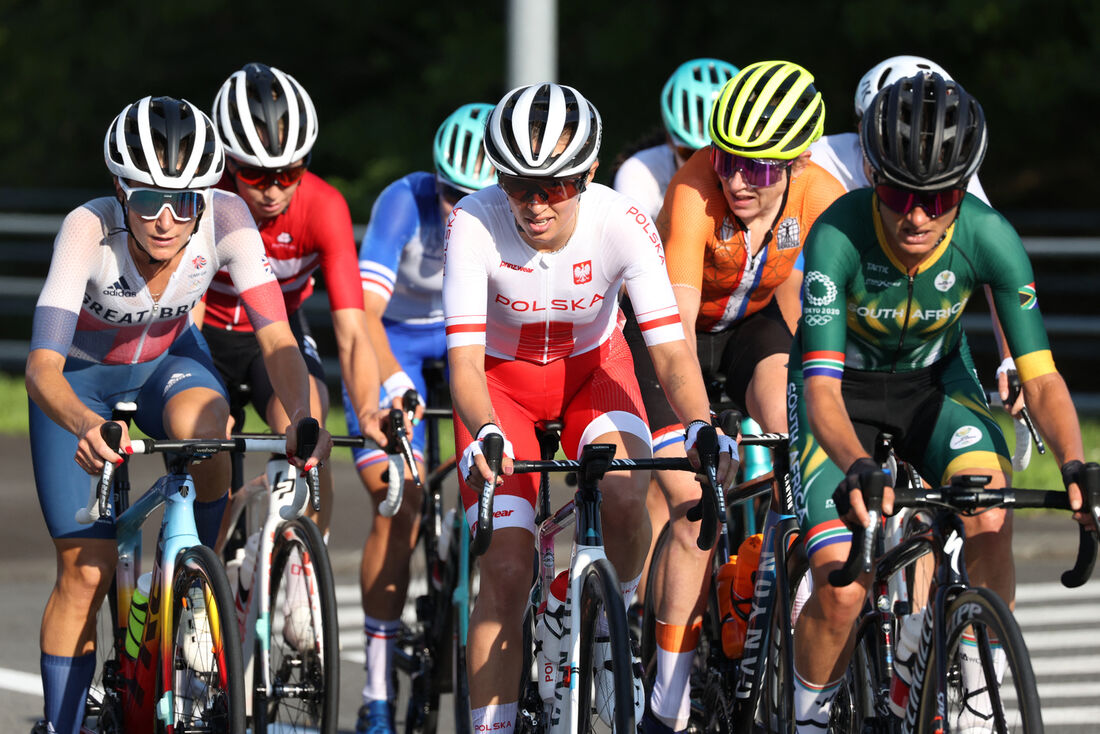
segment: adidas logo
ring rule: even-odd
[[[136,293],[127,282],[124,277],[120,276],[111,286],[103,290],[102,293],[107,296],[135,297]]]

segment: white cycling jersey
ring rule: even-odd
[[[810,146],[811,160],[833,175],[848,191],[871,186],[863,164],[864,157],[857,132],[824,136]],[[968,191],[981,199],[984,203],[990,204],[977,176],[973,176],[969,182]]]
[[[107,364],[134,364],[151,360],[163,353],[190,323],[190,312],[200,300],[220,267],[226,266],[256,328],[286,317],[282,297],[253,219],[244,201],[234,194],[214,189],[208,191],[206,208],[178,266],[158,299],[154,299],[131,257],[121,204],[112,196],[93,200],[68,213],[56,238],[49,272],[35,310],[31,349],[46,348],[78,359]]]
[[[444,258],[444,307],[448,348],[484,344],[487,355],[508,360],[518,359],[542,364],[595,349],[608,339],[617,327],[619,290],[624,282],[648,346],[684,338],[678,310],[665,267],[663,248],[654,223],[633,200],[605,186],[593,183],[580,197],[575,230],[565,247],[551,253],[535,250],[522,240],[506,197],[497,185],[466,196],[452,213],[446,228]]]
[[[663,204],[666,190],[678,167],[673,149],[667,143],[639,151],[623,162],[616,172],[612,188],[636,200],[650,219],[655,220]]]

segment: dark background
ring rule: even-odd
[[[366,223],[376,193],[407,171],[431,168],[431,139],[442,119],[462,103],[476,101],[495,103],[507,89],[507,2],[258,2],[254,0],[79,3],[74,0],[0,1],[0,212],[64,212],[108,190],[110,180],[102,159],[103,131],[124,105],[148,94],[184,97],[207,110],[224,78],[247,62],[260,60],[291,73],[308,89],[318,110],[321,128],[311,167],[346,194],[355,223]],[[871,66],[894,54],[916,54],[935,59],[982,102],[987,114],[991,143],[980,177],[991,200],[1025,236],[1095,236],[1100,227],[1094,169],[1100,157],[1100,4],[1094,0],[968,0],[950,3],[921,0],[851,0],[845,3],[700,1],[672,3],[561,0],[558,4],[558,81],[576,86],[597,105],[604,119],[605,136],[598,181],[609,183],[613,160],[630,145],[660,128],[658,92],[672,70],[685,59],[710,55],[743,66],[758,60],[788,59],[809,68],[827,102],[826,134],[854,130],[852,100],[857,81]],[[1100,333],[1100,310],[1093,297],[1099,252],[1088,258],[1034,259],[1043,315],[1094,315],[1086,331],[1050,329],[1054,352],[1074,391],[1100,390],[1095,340]],[[44,276],[49,239],[13,240],[0,242],[7,274]],[[993,368],[992,337],[976,330],[970,337],[982,370]],[[5,319],[0,338],[27,339],[29,321]],[[322,296],[310,311],[326,321]],[[975,298],[968,312],[981,312],[985,299]],[[33,300],[10,308],[29,314]]]
[[[411,170],[431,167],[430,140],[440,121],[459,104],[473,101],[496,102],[506,90],[506,2],[462,3],[441,1],[310,3],[201,0],[89,3],[62,0],[0,1],[0,169],[3,187],[106,188],[109,177],[102,163],[101,140],[108,123],[124,105],[146,94],[184,97],[207,110],[223,79],[248,61],[262,61],[292,73],[311,92],[322,122],[312,167],[346,194],[357,222],[366,221],[373,198],[387,182]],[[950,3],[915,0],[852,0],[846,3],[701,1],[670,3],[558,2],[559,78],[593,99],[605,120],[602,181],[607,182],[612,159],[626,145],[659,125],[658,91],[672,70],[688,57],[715,56],[739,65],[777,57],[801,63],[813,73],[827,103],[826,134],[853,129],[852,98],[857,81],[874,63],[898,53],[925,55],[939,62],[985,105],[992,141],[981,179],[994,204],[1007,211],[1094,208],[1093,168],[1100,155],[1096,109],[1100,107],[1100,4],[1092,0],[980,0]]]

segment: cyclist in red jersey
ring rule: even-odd
[[[673,175],[657,223],[667,250],[668,270],[688,339],[695,348],[706,380],[725,377],[725,393],[767,431],[786,431],[784,390],[787,355],[800,311],[801,246],[817,216],[845,191],[838,181],[810,161],[805,149],[822,134],[825,106],[808,70],[786,61],[769,61],[750,64],[724,85],[714,102],[708,124],[710,148],[698,151]],[[658,472],[658,481],[668,502],[673,539],[655,572],[657,671],[644,729],[648,732],[680,731],[686,727],[690,711],[688,685],[708,582],[708,553],[701,552],[695,542],[696,527],[686,519],[686,510],[698,500],[699,487],[679,472]],[[680,455],[679,423],[640,359],[640,374],[657,455]]]
[[[462,489],[468,520],[476,518],[477,493],[490,474],[479,444],[493,432],[505,437],[504,477],[498,483],[492,544],[480,561],[481,586],[469,631],[470,698],[475,732],[514,727],[522,659],[522,621],[531,581],[536,479],[531,475],[510,475],[513,457],[536,457],[539,451],[533,428],[536,420],[563,420],[562,449],[573,457],[589,442],[614,443],[619,456],[649,456],[650,439],[630,356],[618,326],[617,293],[625,283],[669,399],[688,428],[687,451],[693,456],[697,429],[709,422],[709,407],[698,367],[684,339],[655,226],[634,200],[591,182],[596,170],[602,123],[595,107],[573,88],[546,83],[512,89],[492,111],[485,134],[486,156],[498,171],[498,183],[461,199],[449,219],[445,242],[444,307],[460,469],[468,485]],[[647,473],[611,474],[602,482],[607,554],[618,572],[627,603],[636,589],[651,531],[644,501]],[[736,443],[721,435],[721,478],[731,475]]]
[[[385,445],[380,426],[378,365],[368,335],[352,222],[346,201],[337,190],[307,170],[310,153],[317,136],[317,115],[308,93],[291,75],[263,64],[251,62],[225,80],[214,101],[213,121],[228,154],[226,175],[218,186],[241,195],[255,218],[272,268],[282,291],[288,316],[311,376],[311,410],[325,416],[330,402],[321,361],[301,307],[314,290],[313,273],[319,266],[328,292],[341,370],[364,434]],[[283,406],[273,396],[248,317],[229,274],[223,270],[217,274],[205,298],[205,313],[196,316],[237,409],[241,408],[236,385],[249,384],[252,404],[273,430],[281,432],[288,422]],[[322,509],[316,521],[325,534],[331,517],[333,480],[328,468],[321,468]]]

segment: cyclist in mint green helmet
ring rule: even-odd
[[[427,389],[422,373],[423,362],[446,358],[442,302],[443,236],[446,221],[457,202],[467,194],[496,183],[496,172],[483,153],[484,129],[493,105],[474,103],[461,106],[445,119],[434,136],[433,153],[435,172],[414,172],[397,180],[384,189],[375,202],[359,254],[359,261],[370,337],[379,359],[382,407],[402,407],[402,395],[414,388],[423,404]],[[361,568],[361,585],[364,614],[366,683],[356,731],[383,734],[394,731],[393,653],[409,581],[409,564],[421,501],[420,493],[407,475],[404,498],[398,515],[388,518],[376,513],[364,546]],[[377,508],[385,496],[386,484],[381,477],[387,466],[384,452],[358,449],[353,452],[358,471]],[[412,445],[423,475],[424,425],[415,428]],[[354,410],[347,410],[349,434],[359,433]]]

